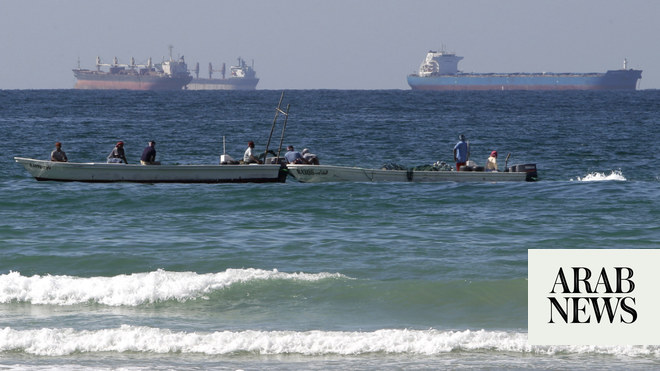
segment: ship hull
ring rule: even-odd
[[[186,89],[191,90],[255,90],[259,80],[258,78],[240,78],[218,79],[203,79],[195,78],[187,85]]]
[[[74,75],[77,79],[74,89],[103,90],[180,90],[192,80],[192,76],[184,76],[178,77],[132,74],[113,74],[105,72],[89,71],[80,71],[74,70]]]
[[[605,73],[537,73],[493,74],[479,74],[475,73],[469,74],[460,73],[453,75],[439,75],[424,77],[413,75],[408,75],[408,83],[413,90],[458,91],[503,90],[629,90],[636,90],[637,82],[641,77],[641,70],[612,70]]]

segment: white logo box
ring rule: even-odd
[[[528,342],[532,345],[660,345],[660,249],[528,249]]]

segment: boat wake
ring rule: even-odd
[[[591,182],[592,181],[625,181],[627,180],[622,173],[621,170],[612,170],[609,174],[596,172],[590,173],[583,177],[578,177],[575,179],[571,179],[571,181]]]

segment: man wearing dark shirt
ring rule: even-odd
[[[140,161],[142,165],[158,165],[161,163],[156,161],[155,162],[156,154],[155,145],[155,141],[150,141],[147,147],[144,149],[141,157],[141,161]]]

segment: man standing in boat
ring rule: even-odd
[[[143,165],[160,165],[160,162],[156,161],[155,162],[156,154],[155,145],[155,141],[151,140],[153,141],[149,141],[148,146],[144,149],[142,154],[140,163]]]
[[[454,161],[456,162],[456,170],[460,172],[460,167],[466,164],[469,157],[469,146],[466,142],[466,138],[464,134],[459,135],[459,142],[455,146],[453,150]]]
[[[68,162],[68,159],[65,152],[61,150],[61,143],[56,141],[55,146],[55,150],[52,151],[51,154],[50,160],[54,162]]]
[[[107,158],[107,163],[120,163],[124,162],[124,163],[128,164],[125,154],[123,141],[119,141],[114,148]]]

